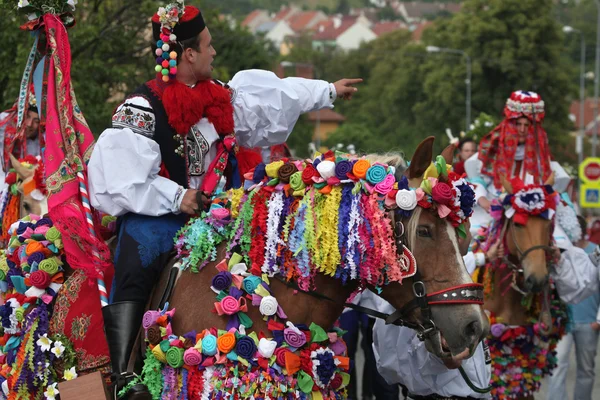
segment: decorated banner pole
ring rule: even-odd
[[[80,170],[77,174],[79,182],[80,193],[82,199],[82,203],[85,210],[85,215],[88,226],[90,233],[93,237],[97,237],[95,231],[94,227],[91,207],[89,197],[87,190],[87,184],[86,179],[84,174]],[[108,305],[108,296],[106,286],[103,277],[103,272],[97,279],[97,285],[99,292],[101,307],[104,307]],[[95,258],[99,259],[99,255],[94,249],[93,254]]]

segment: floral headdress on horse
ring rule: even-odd
[[[542,125],[545,114],[544,102],[539,94],[526,91],[517,91],[512,93],[506,104],[504,111],[505,118],[502,122],[481,140],[479,148],[479,160],[483,162],[482,173],[491,177],[496,188],[502,188],[501,176],[511,176],[518,143],[518,133],[516,125],[517,119],[524,117],[528,118],[531,124],[525,145],[525,152],[522,169],[532,176],[535,182],[540,183],[549,177],[551,173],[550,164],[550,152],[547,135]]]

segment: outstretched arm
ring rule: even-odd
[[[362,80],[352,79],[343,79],[334,83],[329,83],[325,81],[292,77],[283,79],[278,78],[273,72],[259,70],[239,71],[228,84],[233,90],[232,100],[234,108],[234,121],[236,135],[241,146],[252,148],[257,147],[268,147],[285,142],[292,131],[301,114],[325,108],[332,108],[337,96],[348,100],[356,91],[355,84]]]

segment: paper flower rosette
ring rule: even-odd
[[[0,339],[0,381],[4,393],[20,393],[23,399],[37,398],[47,392],[59,394],[55,384],[60,380],[77,378],[75,352],[67,337],[60,335],[49,336],[49,308],[63,282],[63,255],[61,235],[50,219],[30,215],[12,224],[9,230],[11,236],[7,249],[0,253],[0,292],[4,303],[0,307],[0,320],[3,330],[3,335]]]
[[[513,194],[505,194],[500,198],[501,203],[504,208],[504,215],[508,218],[512,218],[515,223],[523,225],[527,223],[529,216],[538,216],[545,219],[550,220],[554,217],[560,197],[554,190],[551,185],[525,184],[520,178],[512,178],[511,183],[513,190]]]

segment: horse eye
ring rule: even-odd
[[[26,211],[32,210],[31,209],[31,208],[29,204],[25,203],[24,204],[23,206]]]
[[[417,235],[420,237],[426,237],[430,238],[431,237],[431,233],[428,227],[418,227],[417,230]]]

